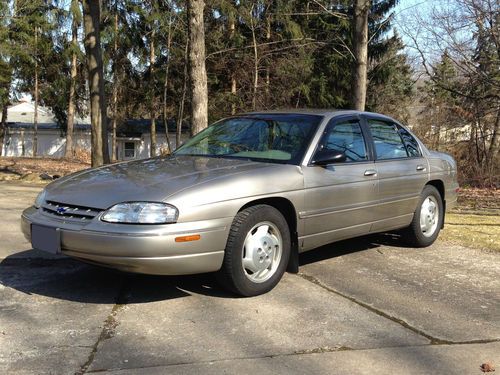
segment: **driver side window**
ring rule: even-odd
[[[332,151],[343,152],[346,156],[346,162],[363,161],[368,159],[364,140],[360,124],[358,120],[349,120],[341,122],[329,124],[322,139],[319,151]]]

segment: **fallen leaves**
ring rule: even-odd
[[[481,365],[480,368],[482,372],[494,372],[495,370],[495,369],[494,365],[490,362],[486,362]]]
[[[90,167],[89,163],[85,163],[75,160],[60,159],[50,158],[31,158],[27,157],[23,158],[5,157],[0,157],[0,180],[21,180],[27,182],[46,182],[52,180],[54,176],[63,176]]]

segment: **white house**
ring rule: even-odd
[[[34,103],[23,101],[8,108],[6,126],[3,143],[1,150],[1,156],[13,157],[32,156],[34,128]],[[116,154],[118,160],[138,159],[150,157],[150,120],[129,120],[120,125],[117,133]],[[57,123],[51,111],[46,107],[38,106],[37,156],[58,157],[64,156],[66,140],[64,131]],[[91,152],[91,133],[90,118],[75,118],[74,141],[75,149]],[[157,144],[158,150],[167,149],[165,129],[160,121],[157,125]],[[175,134],[169,125],[169,135],[171,148],[175,150]],[[109,147],[111,147],[111,137],[108,137]]]

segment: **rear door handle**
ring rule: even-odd
[[[426,167],[422,165],[417,165],[416,170],[419,171],[425,171],[426,169]]]
[[[364,176],[375,176],[377,175],[377,171],[376,170],[368,169],[370,170],[366,170],[364,174]]]

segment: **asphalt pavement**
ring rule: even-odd
[[[19,230],[20,211],[32,203],[40,187],[0,182],[0,373],[53,374],[113,373],[124,374],[429,374],[481,374],[480,365],[489,361],[500,370],[500,254],[438,242],[425,250],[403,247],[396,235],[377,235],[338,243],[300,255],[300,274],[286,274],[276,289],[265,295],[251,298],[239,298],[220,289],[211,274],[177,277],[134,275],[83,264],[65,257],[53,256],[32,249]]]

